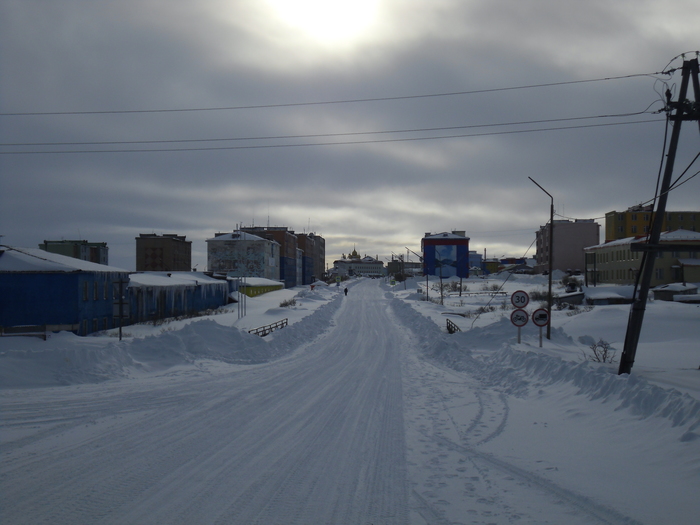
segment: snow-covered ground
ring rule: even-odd
[[[510,320],[509,297],[493,299],[483,292],[497,284],[504,292],[546,290],[541,277],[513,276],[508,280],[469,280],[470,295],[445,297],[443,306],[421,300],[414,281],[392,287],[380,280],[354,280],[345,298],[337,287],[283,290],[247,300],[247,315],[239,320],[235,304],[215,316],[124,328],[122,342],[112,333],[82,338],[63,333],[42,339],[0,338],[0,523],[34,523],[446,524],[450,523],[697,524],[700,507],[700,306],[656,301],[649,303],[632,376],[617,376],[617,365],[585,361],[590,345],[602,339],[620,352],[623,345],[629,306],[603,306],[554,311],[551,338],[540,345],[539,330],[530,323],[521,330],[521,344]],[[261,340],[246,331],[288,317],[290,325]],[[450,336],[445,327],[448,318],[463,330]],[[496,310],[474,315],[491,301]],[[296,306],[281,307],[280,302],[294,298]],[[536,301],[525,308],[531,312],[540,306]]]

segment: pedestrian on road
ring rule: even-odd
[[[346,297],[348,293],[348,288],[347,287],[344,289],[344,293]]]

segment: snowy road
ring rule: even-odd
[[[387,302],[375,285],[358,293],[351,293],[337,312],[334,329],[288,359],[208,377],[204,372],[136,382],[126,381],[95,386],[27,391],[4,403],[4,429],[17,435],[3,446],[2,523],[272,523],[405,523],[407,519],[407,487],[399,346],[401,334],[387,319]]]
[[[359,281],[342,300],[327,330],[289,356],[262,365],[230,365],[211,361],[171,369],[169,373],[77,386],[2,391],[0,522],[10,524],[126,524],[383,524],[520,523],[614,524],[659,523],[658,519],[642,520],[617,504],[619,481],[591,438],[614,442],[614,428],[592,427],[581,400],[567,406],[571,394],[566,384],[539,391],[536,402],[488,383],[486,363],[466,357],[459,372],[421,358],[432,341],[449,345],[452,340],[406,304],[393,300],[375,281]],[[694,485],[663,495],[663,474],[681,473],[676,463],[639,468],[634,475],[653,474],[660,479],[652,490],[675,506],[681,517],[694,514],[682,504],[694,500]],[[581,458],[574,461],[561,436]],[[623,443],[611,455],[630,448]]]

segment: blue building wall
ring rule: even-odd
[[[302,255],[302,265],[303,285],[309,285],[313,283],[314,267],[314,263],[313,258],[305,255]]]
[[[195,314],[206,310],[218,308],[227,304],[229,291],[233,285],[225,281],[221,281],[214,283],[208,282],[197,285],[149,286],[130,286],[128,291],[129,303],[129,323],[135,323],[156,321],[162,319]]]
[[[285,288],[291,288],[297,286],[297,268],[296,259],[288,257],[284,257],[280,256],[280,278],[285,284]]]
[[[0,273],[0,288],[3,297],[0,303],[0,326],[45,325],[58,326],[74,331],[80,335],[84,335],[113,327],[113,284],[120,279],[127,280],[129,274],[125,273],[78,271],[80,272],[18,272]]]

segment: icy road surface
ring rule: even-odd
[[[620,486],[614,475],[600,476],[607,458],[596,453],[601,443],[579,437],[589,423],[582,413],[580,425],[557,423],[558,398],[571,395],[567,390],[543,392],[535,405],[487,386],[475,371],[456,371],[431,364],[420,356],[425,334],[408,306],[401,310],[375,281],[362,281],[349,289],[326,332],[287,357],[264,364],[247,366],[205,362],[161,374],[90,385],[14,390],[3,394],[0,496],[0,521],[4,524],[305,524],[393,524],[504,523],[630,524],[647,522],[629,514],[635,502],[616,503],[621,493],[611,493],[609,485]],[[548,439],[548,422],[558,440],[565,436],[577,449],[573,465],[565,461],[573,455]],[[675,492],[668,500],[685,517],[690,511],[673,501],[694,501],[692,484],[688,494]],[[679,472],[672,463],[653,472],[664,474]],[[607,440],[613,435],[602,431],[591,438]],[[589,472],[579,472],[590,459]],[[506,437],[513,426],[516,439]]]

